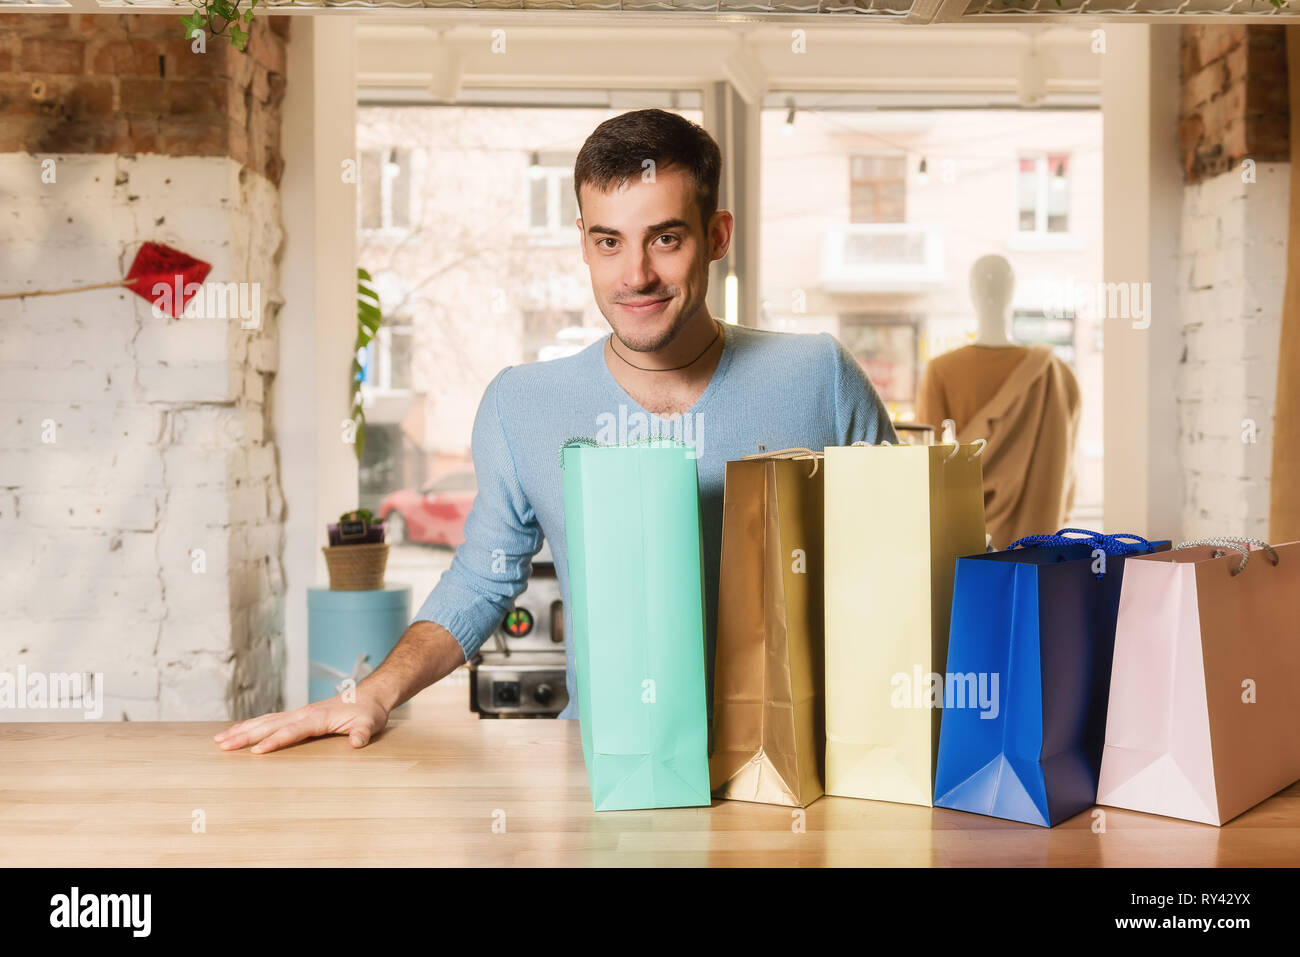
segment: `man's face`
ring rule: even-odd
[[[707,291],[709,263],[725,255],[731,232],[731,215],[723,209],[714,214],[708,236],[703,230],[689,174],[674,168],[660,168],[652,183],[633,176],[624,186],[603,194],[587,184],[582,185],[581,216],[577,221],[582,240],[583,261],[589,266],[595,300],[619,341],[633,352],[655,351],[668,345],[703,305]]]

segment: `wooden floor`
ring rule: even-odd
[[[711,808],[593,813],[575,721],[478,719],[466,710],[466,685],[449,681],[422,694],[371,745],[355,751],[343,737],[322,738],[273,754],[220,751],[211,739],[225,722],[0,724],[0,866],[469,865],[1060,866],[1294,866],[1300,863],[1300,784],[1220,828],[1105,808],[1105,833],[1093,833],[1093,811],[1049,830],[949,810],[827,797],[806,808],[805,831],[796,832],[792,809],[716,800]],[[203,812],[205,833],[193,833],[196,810]]]

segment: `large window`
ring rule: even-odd
[[[679,108],[680,101],[698,104],[699,97],[619,91],[617,95],[590,94],[591,105],[557,106],[504,105],[494,94],[492,104],[361,104],[358,109],[359,201],[358,262],[374,277],[385,319],[365,355],[367,440],[362,461],[361,505],[386,515],[397,512],[406,524],[402,544],[389,561],[411,580],[435,581],[459,539],[474,494],[465,488],[453,489],[446,513],[430,521],[422,489],[449,476],[472,484],[471,432],[486,386],[504,366],[557,359],[586,347],[610,331],[592,296],[590,275],[578,244],[572,170],[577,153],[594,128],[617,112],[648,106],[670,109],[697,123],[703,119],[699,108]]]
[[[985,255],[1003,255],[1014,274],[1012,337],[1020,343],[1046,343],[1075,368],[1083,403],[1075,460],[1078,482],[1076,517],[1101,511],[1102,363],[1099,317],[1074,308],[1058,320],[1052,311],[1072,290],[1101,279],[1101,117],[1099,111],[1082,109],[884,108],[863,95],[770,90],[761,117],[760,322],[770,329],[800,333],[831,332],[847,347],[879,390],[896,422],[911,421],[929,359],[976,341],[981,325],[971,291],[971,266]],[[752,209],[736,210],[740,224],[753,217]]]

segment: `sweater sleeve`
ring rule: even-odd
[[[488,385],[478,408],[472,431],[471,448],[478,489],[465,523],[465,541],[458,547],[452,562],[423,603],[413,620],[427,620],[442,625],[457,640],[468,660],[491,635],[525,587],[532,570],[530,560],[542,546],[542,534],[537,518],[521,487],[498,408],[498,385],[510,367],[504,368]]]
[[[899,445],[899,440],[890,420],[887,410],[876,388],[858,362],[844,345],[829,333],[822,333],[826,338],[832,354],[835,424],[836,435],[842,445],[864,440],[871,444],[887,441]]]

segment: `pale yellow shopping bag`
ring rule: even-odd
[[[826,447],[824,461],[826,732],[826,794],[932,806],[956,559],[986,551],[981,463],[982,442],[967,445]]]

